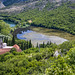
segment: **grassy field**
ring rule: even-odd
[[[58,36],[64,38],[68,40],[75,40],[75,35],[70,34],[66,32],[54,29],[46,29],[48,28],[37,27],[31,26],[31,28],[30,26],[31,30],[41,33],[43,33],[45,35],[54,36]]]

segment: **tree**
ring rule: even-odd
[[[29,48],[29,44],[27,40],[26,46],[27,50]]]
[[[21,47],[22,51],[24,48],[24,44],[22,42]]]
[[[45,46],[44,41],[43,43],[43,49]]]
[[[49,44],[51,45],[51,43],[52,45],[51,40]]]
[[[6,37],[4,37],[4,41],[6,44]]]
[[[31,48],[32,47],[31,40],[29,40],[29,48]]]
[[[48,40],[47,45],[49,45],[49,41]]]
[[[6,37],[6,43],[8,43],[8,37]]]
[[[12,41],[12,45],[16,44],[15,43],[15,36],[13,35]]]
[[[12,48],[10,51],[10,53],[13,53],[14,51],[17,52],[16,48]]]
[[[36,48],[40,47],[38,45],[38,41],[37,44]]]
[[[24,43],[24,50],[26,50],[26,43]]]
[[[75,47],[73,48],[71,48],[68,53],[67,55],[68,59],[67,61],[68,61],[70,65],[74,65],[73,64],[75,65]]]

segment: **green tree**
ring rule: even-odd
[[[10,51],[10,53],[13,53],[14,51],[17,52],[16,48],[12,48]]]
[[[75,47],[73,48],[71,48],[68,53],[67,55],[68,59],[67,57],[68,60],[68,62],[70,65],[74,64],[75,66]]]
[[[8,43],[8,37],[6,37],[6,43]]]
[[[29,47],[29,42],[27,40],[26,45],[27,50]]]
[[[29,48],[33,47],[32,46],[31,40],[29,40]]]
[[[37,41],[37,45],[36,48],[39,48],[38,43]]]
[[[15,36],[13,34],[12,41],[12,45],[16,44],[15,43]]]
[[[43,41],[43,48],[45,48],[45,45]]]

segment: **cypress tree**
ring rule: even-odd
[[[48,40],[47,45],[49,45],[49,41]]]
[[[12,40],[12,45],[16,44],[15,43],[15,39],[14,34]]]
[[[52,44],[50,40],[50,46]]]
[[[28,50],[29,46],[28,41],[27,42],[26,47]]]
[[[24,50],[26,50],[26,43],[24,43]]]
[[[38,41],[37,44],[36,48],[40,47],[38,45]]]
[[[29,40],[29,48],[31,48],[32,47],[31,40]]]
[[[25,44],[21,43],[21,48],[23,51],[24,47],[23,49],[24,46],[23,45]]]
[[[43,43],[43,49],[45,46],[44,41]]]

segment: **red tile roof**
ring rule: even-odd
[[[10,51],[12,49],[10,48],[2,48],[4,49],[0,49],[0,55]]]
[[[20,48],[16,43],[13,47],[17,49],[21,49]]]
[[[10,51],[12,49],[10,48],[4,48],[0,49],[0,55]],[[18,45],[16,43],[13,47],[17,49],[17,52],[21,52],[22,51]]]

